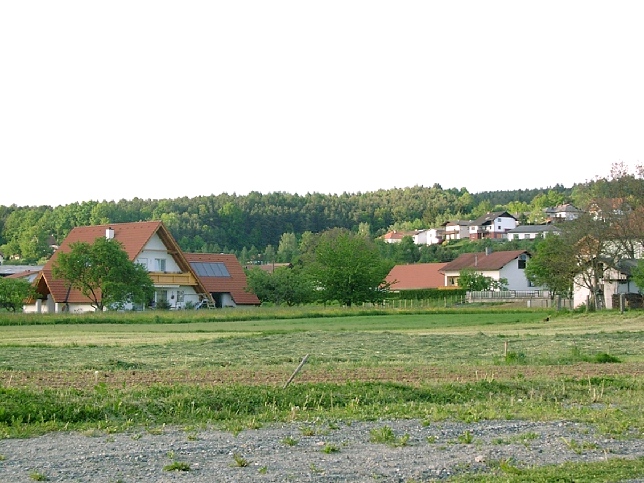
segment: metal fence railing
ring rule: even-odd
[[[550,298],[550,293],[546,290],[524,291],[510,290],[504,291],[474,291],[468,292],[468,297],[470,300],[491,299],[519,299],[542,298]]]

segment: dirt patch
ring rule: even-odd
[[[581,363],[562,366],[452,366],[446,368],[434,365],[418,366],[393,366],[350,368],[334,368],[306,367],[296,376],[294,383],[320,382],[341,383],[352,381],[375,382],[399,382],[414,385],[428,383],[455,382],[471,382],[479,380],[546,379],[572,378],[585,379],[592,377],[625,376],[641,376],[644,372],[644,363],[619,363],[599,364]],[[224,367],[215,369],[199,370],[192,369],[143,371],[139,370],[92,371],[7,371],[0,373],[0,385],[6,387],[53,388],[67,387],[82,388],[92,387],[99,383],[115,387],[147,386],[154,384],[186,384],[202,386],[234,384],[253,385],[284,385],[293,371],[280,368],[258,370]]]

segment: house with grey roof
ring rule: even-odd
[[[567,203],[553,207],[546,208],[544,212],[546,216],[549,220],[554,222],[565,221],[571,221],[579,217],[583,212],[583,211],[571,204]]]
[[[469,227],[472,220],[451,220],[442,224],[443,230],[443,234],[444,240],[454,240],[465,239],[469,238]]]
[[[502,239],[506,237],[507,232],[517,227],[517,219],[506,211],[501,211],[497,212],[489,212],[473,221],[469,225],[469,240],[488,239]]]
[[[550,224],[542,224],[538,225],[520,225],[510,230],[506,234],[506,238],[509,240],[530,240],[544,238],[549,235],[556,234],[560,234],[561,230],[557,226]]]
[[[10,265],[6,264],[4,265],[0,265],[0,277],[22,278],[27,273],[37,273],[44,267],[41,265]]]

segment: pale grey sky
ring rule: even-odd
[[[357,192],[438,183],[444,188],[467,188],[470,192],[548,187],[559,183],[568,186],[607,174],[615,161],[633,166],[644,161],[644,70],[642,66],[644,1],[377,1],[120,1],[62,1],[9,1],[0,3],[0,115],[1,205],[65,204],[77,201],[175,197],[248,192],[330,193]]]

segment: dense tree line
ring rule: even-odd
[[[480,202],[488,202],[493,206],[506,206],[511,203],[520,203],[531,204],[536,197],[544,195],[545,191],[557,193],[565,198],[571,198],[573,192],[573,188],[565,188],[562,184],[557,184],[547,190],[539,189],[509,190],[499,191],[484,191],[472,195],[474,203],[478,205]]]
[[[233,253],[244,260],[276,260],[284,234],[291,234],[299,244],[306,233],[319,233],[337,227],[376,238],[393,228],[430,228],[452,219],[473,219],[491,210],[507,209],[517,213],[542,213],[543,203],[570,201],[574,196],[574,190],[564,188],[472,194],[465,189],[442,189],[438,184],[431,187],[418,186],[362,193],[332,195],[313,193],[302,195],[279,192],[265,194],[254,192],[243,196],[227,194],[169,199],[139,199],[112,201],[91,201],[58,206],[0,206],[0,250],[6,258],[12,257],[19,263],[37,263],[47,259],[53,251],[52,246],[60,243],[74,226],[155,220],[163,220],[184,251]],[[418,261],[446,258],[442,253],[418,255]]]
[[[249,273],[249,282],[259,293],[266,289],[265,299],[277,303],[296,304],[314,301],[336,301],[348,305],[362,301],[377,301],[384,293],[383,279],[393,264],[452,260],[461,253],[493,247],[498,250],[527,249],[535,254],[527,267],[527,275],[536,285],[549,287],[553,294],[569,296],[574,285],[586,288],[591,295],[589,303],[598,308],[604,307],[603,279],[608,270],[619,267],[624,260],[637,261],[644,250],[644,166],[638,166],[633,174],[622,164],[615,164],[608,176],[600,177],[567,190],[560,186],[550,189],[477,197],[464,190],[444,190],[439,186],[384,190],[368,193],[334,195],[310,194],[303,196],[284,193],[212,196],[169,200],[143,200],[75,203],[55,208],[44,206],[34,207],[0,206],[0,248],[6,256],[18,255],[23,262],[43,262],[52,252],[52,244],[59,243],[74,226],[162,219],[185,251],[234,252],[242,262],[289,262],[289,268],[277,271],[268,279],[265,272],[256,270]],[[489,211],[507,210],[525,223],[543,221],[545,208],[570,201],[585,212],[577,220],[560,224],[561,235],[537,241],[460,240],[438,245],[416,246],[410,236],[395,244],[386,243],[377,237],[392,228],[405,229],[436,227],[446,220],[473,219]],[[632,279],[640,286],[644,285],[644,262],[640,261],[632,271]],[[480,282],[472,273],[470,286]],[[15,288],[5,285],[5,292],[13,294]]]

